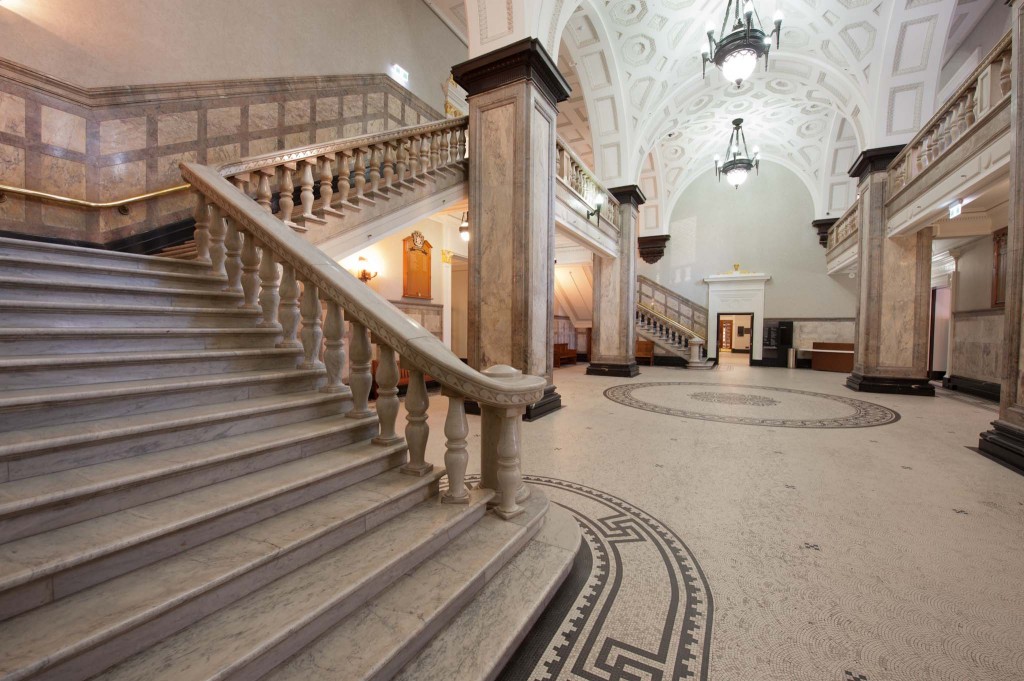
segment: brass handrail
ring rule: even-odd
[[[670,318],[643,304],[638,302],[637,307],[642,310],[675,327],[687,334],[692,338],[706,340],[705,338],[693,330],[678,322]]]
[[[108,208],[125,208],[123,212],[127,212],[126,205],[189,189],[191,184],[184,184],[138,195],[115,201],[103,202],[95,202],[67,197],[29,189],[0,184],[0,203],[5,202],[7,193],[15,194],[60,203],[76,206],[92,210],[96,210]]]

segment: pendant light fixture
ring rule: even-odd
[[[751,170],[759,171],[759,148],[754,146],[752,155],[748,154],[745,138],[742,128],[743,118],[738,118],[732,121],[733,126],[724,163],[719,155],[715,154],[715,170],[720,182],[723,174],[728,182],[737,188],[745,182]]]
[[[777,49],[779,44],[783,17],[781,11],[777,11],[773,17],[774,27],[770,34],[765,32],[752,0],[744,0],[741,14],[741,0],[728,0],[719,40],[715,40],[715,29],[713,24],[709,24],[707,31],[708,44],[702,48],[702,75],[706,77],[706,64],[713,63],[720,69],[727,80],[736,83],[737,89],[755,70],[759,58],[764,57],[766,70],[773,35]],[[730,12],[734,13],[734,21],[730,33],[725,33],[730,20]]]

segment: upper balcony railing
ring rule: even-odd
[[[619,203],[597,179],[592,172],[561,138],[557,139],[556,158],[557,164],[556,177],[573,191],[589,212],[597,209],[596,197],[600,195],[604,201],[605,207],[601,213],[601,218],[611,224],[616,232],[620,231]]]
[[[859,232],[859,202],[855,201],[845,213],[836,222],[829,230],[826,249],[826,259],[845,249],[851,241],[855,241]]]
[[[889,196],[890,200],[906,189],[930,166],[942,157],[960,140],[1009,102],[1011,87],[1011,36],[1009,32],[981,62],[979,66],[952,95],[894,160],[888,169]]]

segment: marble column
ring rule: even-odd
[[[847,386],[856,391],[932,396],[935,390],[929,382],[928,354],[929,350],[932,229],[928,227],[909,236],[887,237],[886,230],[887,167],[902,147],[864,150],[851,169],[850,175],[859,179],[859,279],[860,285],[855,342],[854,370],[847,380]]]
[[[943,380],[944,387],[950,388],[953,372],[953,366],[955,335],[955,317],[959,292],[959,260],[962,255],[962,250],[951,250],[950,254],[953,259],[953,269],[949,276],[950,304],[950,315],[948,327],[946,370]]]
[[[453,79],[468,92],[469,115],[470,221],[474,234],[469,246],[468,352],[470,365],[478,370],[495,365],[509,365],[527,374],[547,377],[549,384],[541,401],[529,407],[524,418],[530,421],[560,408],[562,400],[551,383],[553,340],[555,160],[557,103],[568,98],[571,89],[538,39],[525,39],[453,67]]]
[[[1011,73],[1010,134],[1011,146],[1007,256],[1007,276],[1003,352],[1003,376],[1000,395],[1000,413],[991,430],[981,433],[979,444],[981,451],[1020,470],[1024,470],[1024,376],[1024,346],[1022,342],[1022,313],[1024,309],[1024,131],[1022,127],[1024,123],[1024,0],[1015,0],[1011,6],[1012,54]]]
[[[592,357],[586,373],[590,375],[633,377],[640,373],[635,360],[636,266],[636,238],[639,216],[639,208],[647,200],[638,185],[628,185],[608,190],[619,202],[620,219],[619,254],[618,258],[608,258],[595,255],[593,263],[593,306]]]

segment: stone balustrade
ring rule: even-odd
[[[888,170],[889,196],[891,200],[911,185],[914,180],[956,146],[957,142],[968,136],[990,116],[1008,104],[1011,90],[1011,36],[1009,32],[981,62],[978,67],[939,109],[912,140],[891,163]]]
[[[708,337],[707,317],[708,309],[641,275],[637,279],[637,302],[638,310],[643,309],[662,315],[668,323],[677,325],[682,329],[681,334],[694,338],[699,338],[706,341]]]
[[[829,229],[826,248],[826,259],[838,252],[845,249],[848,240],[856,237],[859,231],[859,202],[854,202],[838,221]]]
[[[650,334],[664,340],[671,345],[680,347],[691,342],[701,345],[707,340],[693,330],[678,323],[642,304],[637,304],[635,322]]]
[[[469,459],[465,399],[476,401],[484,412],[480,455],[483,487],[496,490],[496,513],[506,519],[520,514],[527,491],[520,472],[520,419],[527,406],[542,398],[545,380],[502,365],[479,372],[466,365],[430,333],[285,224],[288,217],[298,210],[315,213],[318,207],[310,179],[318,167],[326,190],[328,165],[354,163],[359,188],[343,187],[336,202],[320,193],[321,208],[358,205],[351,200],[376,195],[435,170],[439,172],[452,157],[464,153],[465,119],[405,130],[397,144],[334,145],[286,154],[289,158],[248,167],[231,166],[225,173],[194,163],[180,164],[182,175],[194,191],[198,259],[209,263],[211,273],[224,278],[224,289],[243,292],[242,307],[261,312],[261,327],[279,330],[279,346],[303,348],[302,368],[325,368],[325,392],[352,394],[351,418],[370,415],[369,397],[374,378],[379,388],[375,408],[380,422],[379,445],[398,441],[398,364],[409,371],[404,434],[410,461],[401,468],[406,474],[423,475],[433,467],[424,460],[429,435],[426,375],[441,384],[448,402],[445,463],[450,485],[442,501],[465,504],[469,498],[464,478]],[[271,216],[268,187],[272,176],[289,186],[285,168],[301,185],[300,208],[285,206]],[[377,345],[377,375],[371,375],[373,345]],[[244,191],[256,181],[257,203]],[[376,167],[380,173],[361,175],[361,167]],[[347,362],[348,383],[341,380]],[[396,164],[388,173],[388,157]],[[413,151],[422,154],[413,165]],[[349,342],[344,341],[347,322]]]
[[[556,178],[573,191],[584,205],[587,211],[593,211],[597,209],[596,197],[600,194],[604,203],[601,212],[601,219],[611,225],[616,232],[620,232],[618,202],[611,194],[596,178],[592,172],[586,165],[569,147],[562,139],[558,137],[557,144],[556,159],[557,163]]]

